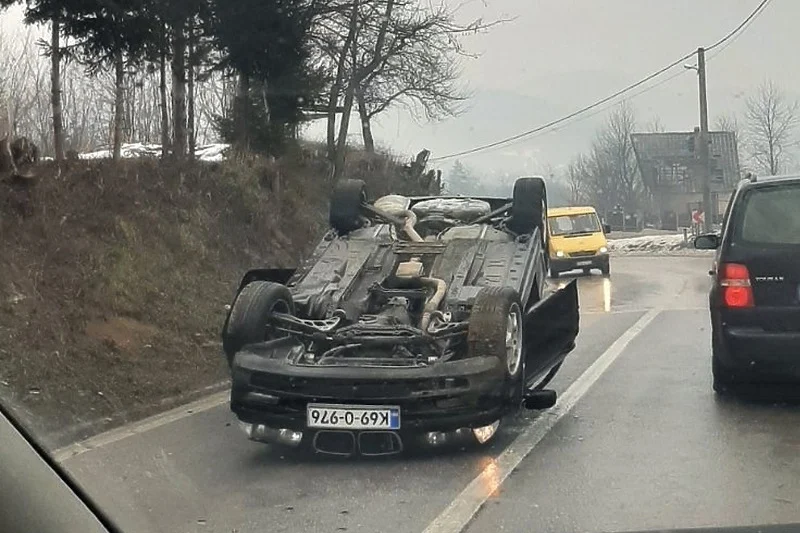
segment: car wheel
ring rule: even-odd
[[[235,354],[245,345],[278,338],[280,334],[268,326],[272,313],[294,314],[294,303],[289,289],[283,285],[277,283],[262,281],[255,281],[246,285],[239,293],[231,309],[223,339],[223,349],[230,365]]]
[[[607,276],[611,275],[610,274],[610,262],[605,262],[600,268],[602,275]]]
[[[336,186],[332,194],[331,198],[329,214],[329,221],[332,228],[342,235],[346,234],[361,227],[363,223],[362,216],[362,206],[367,200],[366,187],[363,180],[341,180]]]
[[[508,223],[508,227],[517,234],[531,233],[535,228],[539,228],[542,238],[542,244],[546,252],[547,248],[546,224],[547,208],[547,200],[545,182],[541,177],[527,177],[517,179],[514,186],[511,213],[511,217]]]
[[[489,354],[495,354],[502,359],[505,378],[504,391],[510,401],[517,405],[521,400],[522,389],[521,384],[524,373],[523,326],[523,316],[518,293],[509,287],[484,287],[476,296],[469,321],[467,340],[469,357]]]

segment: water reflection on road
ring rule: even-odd
[[[574,279],[578,279],[579,299],[581,311],[586,312],[610,312],[612,309],[612,278],[590,274],[581,274],[574,276],[563,276],[556,280],[551,280],[559,289],[564,287]]]

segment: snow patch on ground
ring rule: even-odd
[[[157,158],[161,156],[161,145],[155,144],[131,143],[122,144],[121,152],[122,158]],[[197,146],[195,152],[197,160],[209,162],[217,162],[225,159],[225,154],[230,145],[219,143]],[[108,159],[112,157],[112,149],[104,149],[79,155],[80,159]]]
[[[612,254],[621,255],[699,255],[704,256],[713,255],[713,251],[699,250],[694,249],[691,235],[687,241],[682,234],[675,234],[671,235],[655,235],[609,240],[608,245],[609,250]]]

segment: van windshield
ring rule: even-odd
[[[758,188],[749,191],[743,200],[735,228],[733,238],[734,243],[765,245],[800,245],[800,183],[770,187]]]
[[[563,216],[549,217],[550,234],[556,236],[577,234],[594,233],[602,231],[596,214],[592,213],[585,213],[583,214],[567,215]]]

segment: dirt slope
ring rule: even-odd
[[[325,227],[328,193],[319,166],[299,160],[294,166],[269,163],[222,163],[173,166],[146,161],[110,162],[71,162],[59,175],[54,165],[37,168],[38,183],[32,188],[0,182],[0,398],[7,400],[54,446],[167,407],[227,378],[218,337],[225,310],[243,271],[254,266],[292,267],[313,246]],[[386,179],[374,186],[386,186]]]

